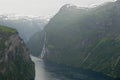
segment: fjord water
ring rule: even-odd
[[[77,69],[61,65],[57,64],[55,64],[47,62],[44,63],[43,60],[36,57],[31,56],[32,60],[35,64],[35,69],[36,73],[35,80],[115,80],[111,78],[102,74],[94,72],[89,70]]]

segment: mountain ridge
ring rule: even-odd
[[[120,78],[120,71],[119,73],[120,68],[120,64],[119,55],[120,57],[119,50],[120,47],[119,42],[120,44],[119,37],[120,39],[119,34],[120,34],[119,30],[120,30],[119,24],[120,18],[119,20],[120,15],[120,11],[119,13],[120,8],[120,4],[117,0],[116,2],[110,2],[98,7],[87,9],[80,9],[76,8],[73,6],[70,8],[65,7],[67,6],[63,6],[60,10],[50,21],[47,25],[44,30],[46,32],[47,38],[46,50],[49,50],[44,53],[45,54],[44,59],[50,61],[58,63],[76,67],[81,67],[86,69],[90,69],[94,71],[101,72],[109,76],[111,76],[115,78]]]
[[[27,43],[27,42],[30,38],[31,36],[37,32],[42,30],[47,23],[48,21],[49,20],[39,17],[40,16],[36,17],[23,16],[9,15],[0,15],[0,24],[3,25],[8,26],[15,29],[19,32],[20,37],[24,40],[25,43]]]

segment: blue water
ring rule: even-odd
[[[35,64],[35,68],[36,72],[35,80],[115,80],[110,77],[104,75],[100,73],[94,72],[89,70],[79,69],[74,68],[65,66],[64,65],[54,64],[49,62],[45,62],[42,60],[38,58],[31,56],[31,57]]]

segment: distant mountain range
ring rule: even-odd
[[[17,29],[22,39],[23,39],[26,43],[33,34],[34,36],[34,32],[35,33],[42,30],[45,25],[47,24],[48,20],[49,19],[45,19],[38,16],[39,17],[34,17],[24,16],[10,15],[0,15],[0,24],[2,25],[9,26],[9,27]]]
[[[27,43],[26,43],[28,48],[29,48],[30,51],[32,55],[37,57],[40,56],[41,53],[43,48],[44,42],[44,32],[43,31],[39,31],[37,32],[32,36],[31,37]]]

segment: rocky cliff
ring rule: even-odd
[[[13,29],[3,26],[0,26],[0,80],[34,80],[35,75],[34,64],[31,60],[30,58],[28,49],[26,48],[24,43],[23,41],[18,35],[17,31]]]
[[[47,60],[58,63],[81,68],[90,69],[94,71],[101,72],[106,75],[111,76],[115,78],[120,78],[120,2],[119,0],[115,2],[110,2],[99,6],[94,8],[79,8],[75,6],[67,5],[63,6],[57,14],[53,17],[45,28],[46,36],[47,41],[46,39],[45,50],[46,48],[44,59]]]

